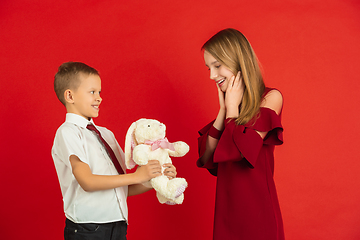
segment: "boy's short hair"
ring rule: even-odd
[[[57,96],[61,103],[65,106],[64,92],[68,89],[76,90],[78,87],[80,83],[80,76],[79,78],[80,73],[86,74],[91,75],[89,74],[99,75],[98,71],[95,69],[83,63],[79,62],[65,62],[58,68],[58,72],[55,74],[54,83],[54,89]]]

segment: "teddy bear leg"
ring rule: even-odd
[[[168,182],[168,188],[169,190],[172,194],[170,198],[170,199],[174,200],[174,199],[179,197],[185,190],[188,185],[185,179],[183,178],[174,178]]]
[[[184,194],[181,194],[181,195],[173,200],[174,203],[177,204],[182,204],[184,200]]]
[[[151,179],[151,184],[155,190],[165,197],[165,198],[173,200],[181,195],[185,190],[187,186],[187,181],[183,178],[175,178],[171,180],[170,180],[165,176],[164,175]]]
[[[177,204],[173,201],[164,197],[164,196],[157,192],[156,195],[158,199],[158,201],[162,204],[172,205],[176,205]]]
[[[162,195],[167,198],[172,195],[168,192],[168,187],[167,187],[169,180],[167,176],[161,175],[163,176],[156,177],[150,180],[150,182],[152,186],[155,190],[155,191],[160,193]]]
[[[182,195],[185,190],[187,186],[185,185],[181,185],[176,191],[175,199],[176,198],[177,198]]]

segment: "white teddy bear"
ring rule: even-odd
[[[127,131],[125,143],[125,162],[128,169],[132,169],[136,165],[146,165],[149,160],[158,160],[161,165],[168,163],[172,163],[170,156],[177,157],[182,157],[189,151],[189,147],[185,142],[179,141],[172,143],[168,142],[167,138],[165,138],[166,126],[158,121],[153,119],[148,119],[142,118],[132,124]],[[149,182],[156,191],[159,202],[171,205],[183,203],[184,195],[183,193],[188,184],[184,178],[176,178],[170,179],[164,175],[153,178]]]

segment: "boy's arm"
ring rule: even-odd
[[[96,175],[91,172],[89,165],[83,162],[75,155],[70,155],[70,162],[72,167],[72,171],[76,179],[79,184],[85,191],[89,192],[103,190],[111,189],[124,186],[143,183],[153,178],[161,175],[161,167],[158,161],[154,160],[150,160],[148,164],[137,168],[137,169],[134,173],[117,175]]]
[[[129,185],[128,188],[128,196],[132,196],[141,194],[146,192],[154,188],[151,188],[147,187],[142,184],[132,184],[134,185]]]
[[[133,185],[129,185],[128,192],[128,196],[132,196],[144,193],[152,189],[147,187],[142,184],[135,184]],[[175,166],[169,163],[163,165],[164,169],[164,175],[171,179],[175,178],[177,174]]]

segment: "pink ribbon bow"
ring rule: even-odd
[[[159,148],[173,150],[171,151],[175,151],[174,144],[170,143],[167,138],[165,138],[158,140],[154,141],[146,140],[144,144],[151,145],[151,150],[153,151]]]

